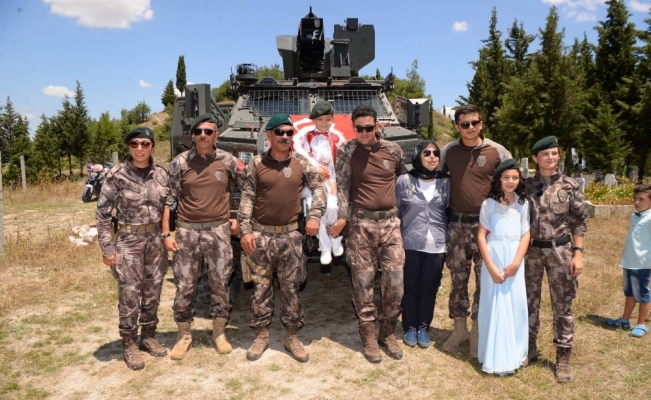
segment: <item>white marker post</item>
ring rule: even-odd
[[[3,212],[3,199],[2,170],[2,166],[0,161],[0,257],[4,257],[4,233]],[[0,152],[0,160],[2,159],[1,154]]]
[[[21,174],[23,191],[25,192],[26,190],[26,179],[25,162],[24,157],[22,154],[20,157],[20,162]]]

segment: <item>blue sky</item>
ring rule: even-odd
[[[216,86],[228,78],[232,66],[245,61],[260,65],[282,64],[275,46],[275,36],[296,34],[299,21],[308,11],[310,4],[317,16],[324,18],[327,37],[331,37],[334,24],[342,24],[347,17],[357,17],[361,23],[374,24],[376,32],[376,59],[361,72],[373,74],[378,67],[384,76],[392,69],[402,78],[414,59],[418,60],[420,74],[425,80],[436,109],[454,105],[459,96],[467,94],[466,83],[472,79],[473,72],[468,62],[476,60],[482,39],[487,38],[491,9],[495,6],[498,12],[498,27],[504,34],[517,18],[528,33],[536,33],[543,27],[550,7],[557,5],[567,44],[586,33],[591,42],[596,43],[597,35],[594,28],[606,15],[605,0],[492,0],[439,1],[407,0],[396,1],[318,0],[249,1],[197,0],[1,0],[0,8],[0,106],[10,96],[16,110],[29,118],[31,131],[36,128],[40,114],[51,116],[60,108],[63,95],[74,91],[77,79],[81,83],[91,116],[96,119],[104,110],[117,117],[121,108],[131,108],[143,100],[155,111],[162,110],[160,95],[168,80],[175,78],[178,55],[185,54],[188,81]],[[637,29],[648,29],[643,19],[650,18],[651,0],[625,0]]]

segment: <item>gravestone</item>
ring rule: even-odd
[[[529,177],[528,162],[528,158],[522,158],[521,160],[520,167],[523,178],[525,178],[525,179]]]
[[[595,177],[595,181],[601,181],[602,177],[602,173],[600,169],[596,169],[594,173]]]
[[[565,172],[564,171],[564,162],[563,164],[562,162],[558,164],[558,168],[561,173]]]
[[[610,188],[617,186],[617,181],[615,175],[611,173],[608,173],[604,178],[604,183]]]
[[[581,177],[579,178],[574,178],[579,185],[582,193],[585,191],[585,187],[587,184],[588,183],[585,178]]]

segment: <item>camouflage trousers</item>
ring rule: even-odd
[[[572,302],[578,292],[578,280],[571,276],[569,265],[573,255],[571,242],[565,245],[554,248],[541,248],[530,246],[525,259],[525,279],[529,316],[529,339],[535,341],[538,335],[540,327],[539,313],[540,311],[543,274],[546,270],[548,280],[553,314],[554,336],[554,344],[559,347],[572,347],[574,335],[574,316],[572,310]]]
[[[346,252],[347,261],[351,269],[352,281],[352,299],[360,323],[365,322],[373,322],[377,317],[376,307],[374,303],[374,284],[377,271],[381,269],[381,298],[382,312],[379,318],[381,321],[396,322],[401,313],[401,303],[404,289],[403,280],[403,272],[405,256],[400,228],[400,221],[397,217],[377,221],[369,219],[363,219],[353,216],[350,221]]]
[[[211,303],[210,314],[212,318],[229,318],[231,309],[229,287],[229,282],[234,269],[230,227],[229,223],[225,223],[216,227],[200,230],[177,228],[176,237],[179,249],[174,255],[173,270],[177,289],[173,306],[175,322],[192,322],[195,309],[195,297],[198,285],[198,281],[202,271],[202,260],[204,264],[211,294]]]
[[[116,245],[116,258],[115,267],[110,269],[118,284],[118,312],[120,337],[135,337],[138,332],[138,326],[149,327],[156,327],[159,321],[157,316],[163,279],[167,269],[167,252],[164,248],[159,233],[144,234],[124,234],[119,236]]]
[[[478,311],[480,292],[480,274],[482,262],[482,258],[477,245],[478,222],[471,223],[451,222],[448,227],[449,235],[449,242],[447,253],[446,265],[450,269],[451,277],[451,287],[449,299],[449,318],[467,317],[470,315],[472,320],[476,320]],[[471,312],[469,313],[470,303],[468,287],[471,269],[474,263],[475,287]]]
[[[276,272],[280,288],[280,319],[284,326],[301,328],[304,323],[304,312],[299,297],[299,287],[305,280],[307,275],[306,264],[306,259],[303,252],[302,235],[298,230],[286,233],[277,234],[253,232],[256,242],[256,247],[253,253],[249,257],[249,265],[254,284],[251,309],[251,328],[265,327],[270,324],[274,309],[273,292],[273,273]]]

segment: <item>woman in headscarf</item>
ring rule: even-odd
[[[401,222],[401,230],[405,252],[404,281],[404,294],[401,305],[404,334],[403,342],[412,347],[417,344],[422,348],[426,348],[430,345],[429,328],[433,318],[436,297],[441,281],[448,239],[447,224],[447,210],[450,191],[450,180],[447,174],[436,170],[440,161],[440,150],[435,142],[421,139],[412,158],[413,169],[406,174],[399,177],[396,184],[397,205]]]

